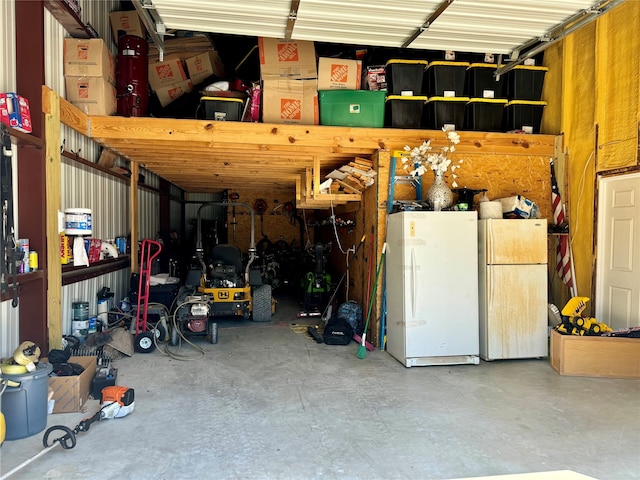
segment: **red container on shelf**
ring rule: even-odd
[[[148,115],[149,94],[148,89],[148,43],[144,38],[133,35],[122,35],[118,41],[118,49],[116,75],[117,97],[117,114],[128,117],[136,117]]]

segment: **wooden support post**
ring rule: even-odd
[[[61,157],[59,148],[60,142],[60,105],[58,93],[47,89],[46,94],[47,99],[48,113],[44,115],[45,139],[46,143],[45,150],[46,204],[46,235],[49,240],[46,252],[47,278],[47,316],[49,349],[62,349],[62,267],[60,257],[60,248],[51,248],[60,243],[60,235],[58,221],[58,213],[61,207]]]
[[[130,247],[131,259],[131,273],[138,273],[138,238],[139,234],[138,191],[138,180],[139,170],[137,162],[131,162],[130,167],[131,171],[130,188],[130,207],[131,223],[130,227],[131,233],[131,243]]]

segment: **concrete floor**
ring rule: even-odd
[[[218,345],[210,345],[203,336],[194,340],[207,354],[192,361],[177,361],[158,351],[118,360],[118,384],[135,388],[136,410],[128,417],[96,423],[86,432],[78,434],[77,445],[72,451],[55,448],[11,477],[15,479],[444,479],[502,474],[570,470],[602,480],[640,479],[640,381],[559,376],[549,365],[548,359],[483,362],[476,366],[405,367],[383,351],[370,352],[364,360],[356,358],[356,343],[345,347],[317,344],[290,327],[297,322],[295,302],[281,301],[276,315],[268,325],[241,321],[221,322]],[[24,439],[5,442],[0,450],[2,474],[42,450],[42,433]],[[48,415],[48,427],[58,424],[73,427],[99,409],[97,400],[88,400],[85,413]]]

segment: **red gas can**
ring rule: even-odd
[[[145,39],[132,35],[122,35],[118,41],[118,48],[116,74],[117,88],[117,114],[129,117],[147,116],[148,112],[149,93],[148,88],[148,44]]]

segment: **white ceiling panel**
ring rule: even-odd
[[[513,54],[526,44],[530,46],[547,39],[552,32],[558,33],[571,21],[593,16],[625,0],[367,0],[237,0],[229,2],[215,2],[208,0],[135,0],[154,10],[167,29],[191,30],[215,33],[286,38],[287,26],[292,27],[290,38],[323,42],[392,47],[406,46],[417,49],[451,50],[475,53]]]

